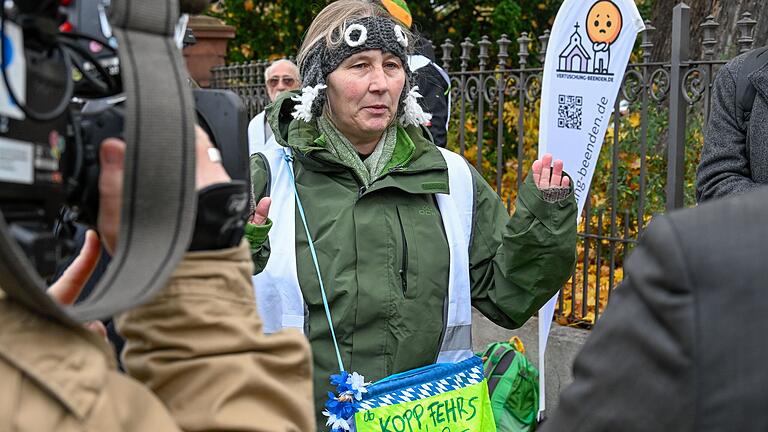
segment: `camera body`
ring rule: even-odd
[[[17,87],[4,67],[0,81],[9,97],[11,108],[24,111],[25,116],[13,115],[13,109],[3,111],[0,100],[0,211],[15,238],[42,277],[49,277],[73,250],[73,223],[95,226],[98,214],[99,147],[105,138],[123,136],[123,98],[117,40],[112,34],[107,16],[110,0],[79,0],[63,7],[58,1],[14,0],[11,5],[6,1],[2,16],[3,37],[0,52],[7,65],[10,51],[27,65],[22,85]],[[245,109],[237,96],[230,92],[196,89],[195,94],[198,119],[221,151],[224,165],[232,178],[248,180],[247,146]],[[14,30],[24,35],[22,47],[7,37]]]

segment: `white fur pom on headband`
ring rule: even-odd
[[[418,86],[414,86],[409,92],[404,101],[404,112],[400,119],[400,122],[402,126],[414,125],[418,126],[430,122],[432,118],[431,114],[425,112],[419,104],[417,100],[423,96],[418,91]]]
[[[295,119],[300,119],[306,122],[309,122],[313,119],[312,108],[314,102],[320,92],[327,87],[325,84],[321,83],[313,87],[307,86],[302,89],[301,95],[297,95],[290,98],[294,101],[299,102],[294,108],[294,110],[292,114]]]

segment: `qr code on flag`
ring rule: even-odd
[[[582,112],[583,100],[582,96],[558,95],[558,127],[561,128],[581,130],[582,122]]]

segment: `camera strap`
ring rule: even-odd
[[[123,86],[126,95],[124,139],[127,143],[121,223],[117,248],[110,265],[91,295],[84,302],[62,309],[45,294],[46,286],[9,233],[5,223],[0,217],[0,284],[9,296],[44,314],[70,324],[108,317],[147,301],[163,287],[187,249],[192,234],[196,210],[194,104],[181,52],[173,40],[175,26],[180,15],[178,0],[112,0],[109,18],[119,43],[119,53]]]

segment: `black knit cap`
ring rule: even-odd
[[[407,46],[410,42],[405,35],[401,26],[389,17],[369,16],[346,23],[345,34],[339,35],[341,43],[330,47],[326,45],[324,38],[318,41],[311,49],[300,71],[303,78],[303,87],[313,87],[319,84],[326,84],[327,76],[339,67],[341,63],[352,55],[369,50],[379,50],[393,54],[401,60],[406,74],[406,81],[399,100],[398,118],[403,112],[403,102],[410,89],[411,74],[407,60]],[[316,117],[320,116],[325,102],[325,92],[321,92],[312,104],[312,115]],[[348,42],[347,38],[354,46],[364,37],[364,42],[352,47]],[[365,32],[358,27],[365,27]]]

